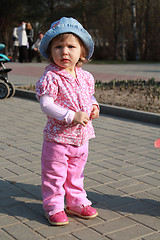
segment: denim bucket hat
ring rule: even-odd
[[[52,24],[50,29],[45,33],[43,38],[42,38],[39,50],[40,50],[41,55],[47,58],[49,58],[48,46],[51,40],[58,35],[65,33],[73,33],[79,37],[88,49],[88,54],[87,59],[89,60],[91,57],[94,51],[94,44],[91,36],[83,27],[78,21],[73,18],[70,18],[64,17],[59,20],[53,23]]]

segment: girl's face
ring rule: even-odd
[[[72,34],[67,34],[65,38],[61,40],[59,38],[57,39],[56,37],[52,40],[50,49],[51,55],[52,60],[53,58],[54,63],[63,68],[67,71],[73,76],[75,77],[75,66],[80,58],[81,56],[81,46],[77,37]]]

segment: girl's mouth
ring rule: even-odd
[[[69,59],[62,58],[64,59],[60,60],[65,63],[68,63],[69,61]]]

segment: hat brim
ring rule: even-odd
[[[50,29],[46,32],[41,41],[40,48],[39,48],[41,55],[45,57],[45,58],[49,58],[49,56],[48,47],[51,40],[57,36],[64,33],[72,33],[76,35],[80,38],[87,48],[88,50],[88,56],[86,58],[89,60],[93,54],[94,50],[94,44],[91,37],[88,32],[84,29],[75,28],[73,29],[69,29],[64,26],[65,27],[60,26],[62,27],[57,26],[56,28],[52,29]]]

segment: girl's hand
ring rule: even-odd
[[[80,112],[76,112],[73,120],[74,123],[78,123],[85,127],[89,120],[89,118],[87,114],[85,112],[79,111]]]
[[[97,105],[93,105],[93,107],[90,117],[90,119],[95,119],[99,117],[99,109]]]

